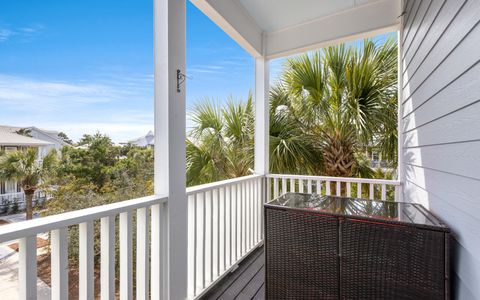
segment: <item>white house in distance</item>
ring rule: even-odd
[[[18,133],[20,130],[24,130],[28,132],[28,133],[32,138],[49,143],[45,146],[39,147],[39,152],[40,158],[44,156],[52,149],[59,151],[64,146],[68,144],[62,140],[59,136],[60,132],[52,130],[41,129],[33,126],[29,127],[25,127],[11,126],[0,125],[0,132],[6,132],[19,135]]]
[[[58,132],[49,130],[45,130],[34,127],[30,127],[0,126],[0,151],[10,152],[28,148],[38,148],[39,159],[43,157],[52,149],[59,151],[66,143],[58,137]],[[17,182],[12,181],[0,182],[0,200],[3,202],[11,202],[15,199],[19,200],[23,200],[23,194]],[[31,137],[17,133],[21,130],[25,130]]]
[[[123,144],[125,144],[134,145],[140,147],[153,147],[154,145],[154,133],[151,131],[149,131],[146,135],[129,141]]]

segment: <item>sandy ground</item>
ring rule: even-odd
[[[18,299],[18,263],[19,257],[18,252],[7,246],[13,243],[19,242],[15,240],[0,245],[0,290],[2,299]],[[50,287],[44,282],[37,278],[37,299],[41,300],[46,299],[50,299]],[[25,214],[16,214],[14,215],[2,216],[0,219],[13,223],[25,220]],[[37,256],[46,252],[46,248],[40,248],[37,251]],[[44,234],[37,236],[44,239],[49,238]]]

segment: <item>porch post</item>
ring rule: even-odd
[[[186,5],[185,0],[154,0],[154,52],[155,140],[154,191],[156,195],[168,195],[168,202],[161,206],[159,218],[151,224],[160,224],[160,245],[152,245],[152,264],[158,264],[151,268],[157,272],[152,272],[152,299],[186,299],[187,295],[187,212],[185,150],[186,129],[185,82],[177,92],[177,70],[185,74],[186,16]]]
[[[255,58],[255,141],[254,164],[255,174],[267,175],[269,171],[269,61],[264,57]]]

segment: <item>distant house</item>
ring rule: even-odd
[[[59,152],[66,143],[58,137],[58,132],[54,131],[40,129],[35,127],[26,127],[28,128],[9,126],[0,126],[0,152],[10,152],[30,148],[37,148],[39,157],[40,159],[46,155],[51,149],[55,149]],[[0,182],[0,206],[15,201],[22,202],[24,197],[20,187],[17,182],[11,181]],[[29,136],[20,134],[21,130],[28,134]]]
[[[146,135],[133,140],[127,142],[122,144],[127,144],[134,145],[140,147],[153,147],[154,145],[154,133],[151,131],[149,131]]]
[[[59,132],[57,131],[41,129],[33,126],[29,127],[2,126],[0,124],[0,132],[7,132],[19,135],[18,133],[22,130],[28,133],[32,138],[46,142],[50,143],[46,146],[39,147],[39,152],[40,158],[44,156],[52,149],[59,151],[64,146],[68,144],[62,140],[59,136]]]

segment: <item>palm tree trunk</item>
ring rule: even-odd
[[[25,191],[26,209],[26,218],[27,220],[31,220],[33,217],[33,202],[34,190],[28,190],[26,191]]]

